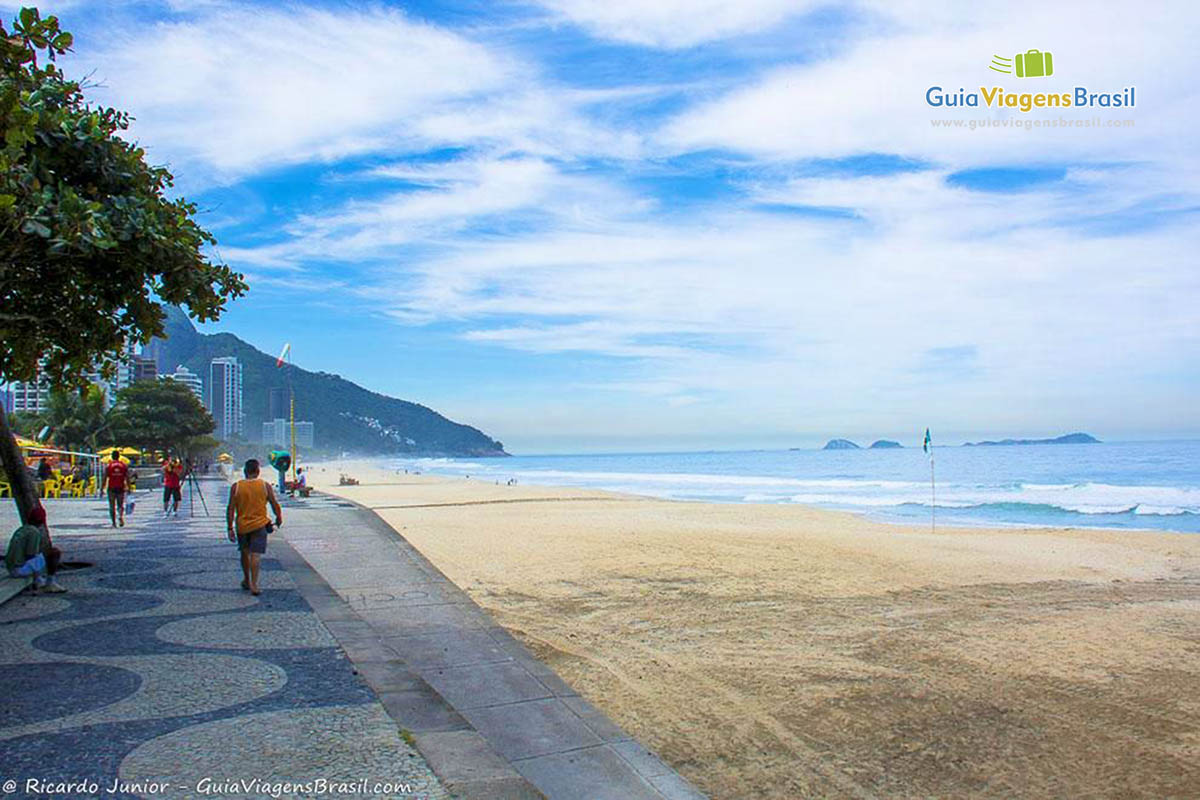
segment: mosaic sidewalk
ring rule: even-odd
[[[373,512],[327,495],[285,502],[285,526],[271,536],[257,599],[241,589],[236,549],[223,536],[222,482],[202,482],[212,517],[187,494],[180,518],[163,519],[154,498],[143,492],[126,528],[112,529],[101,501],[46,501],[52,531],[67,560],[93,564],[61,575],[66,595],[20,595],[0,606],[0,672],[10,687],[29,686],[0,707],[0,745],[5,755],[0,795],[40,797],[393,797],[474,800],[695,800],[703,796],[544,666]],[[16,528],[14,507],[0,502],[0,531]]]
[[[46,500],[52,534],[68,560],[93,565],[60,575],[68,594],[15,597],[0,606],[0,680],[10,691],[0,707],[0,793],[15,797],[372,797],[447,798],[451,796],[354,667],[281,562],[294,552],[275,537],[263,562],[261,597],[240,590],[236,548],[224,539],[220,484],[208,483],[209,518],[197,501],[195,517],[187,516],[187,495],[179,518],[163,519],[154,498],[139,492],[138,507],[125,528],[111,529],[103,503],[91,500]],[[0,530],[7,536],[17,525],[11,500],[0,501]],[[317,582],[301,569],[300,581]]]

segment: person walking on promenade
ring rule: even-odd
[[[181,489],[183,473],[183,466],[178,458],[172,458],[163,463],[163,512],[164,518],[170,514],[178,516],[178,508],[181,501]]]
[[[5,556],[5,567],[11,577],[32,577],[34,591],[40,590],[47,593],[61,593],[67,590],[54,582],[54,577],[61,559],[61,551],[52,544],[46,524],[46,513],[40,505],[30,511],[27,523],[19,527],[12,535]]]
[[[102,484],[107,487],[107,496],[112,527],[118,527],[118,519],[120,526],[124,526],[125,497],[128,486],[129,470],[128,465],[121,461],[119,451],[115,449],[111,453],[112,461],[106,465]]]
[[[242,588],[256,596],[260,594],[259,583],[259,572],[261,556],[266,552],[268,534],[273,530],[267,515],[268,502],[274,513],[276,526],[282,526],[282,511],[271,485],[260,478],[260,465],[256,459],[248,459],[244,466],[244,478],[231,486],[226,512],[228,539],[235,542],[235,531],[243,572]]]

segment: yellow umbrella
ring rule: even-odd
[[[111,453],[111,449],[117,449],[122,455],[129,456],[138,456],[143,455],[141,451],[132,447],[123,447],[119,448],[108,448],[107,451]]]
[[[14,438],[18,447],[27,449],[34,448],[43,447],[42,443],[37,442],[33,440],[22,437],[18,435],[14,435]]]
[[[218,456],[217,461],[225,463],[230,463],[234,460],[231,455],[227,453],[223,453]]]

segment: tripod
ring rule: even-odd
[[[205,516],[209,516],[209,513],[203,492],[200,487],[189,466],[186,473],[186,478],[188,490],[189,512],[189,516],[195,516],[194,511],[194,497],[198,494]]]

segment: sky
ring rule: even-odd
[[[918,443],[927,425],[944,441],[1089,431],[1103,439],[1200,437],[1200,269],[1197,49],[1200,7],[1190,2],[1057,3],[809,2],[805,0],[459,0],[369,3],[75,0],[47,6],[77,38],[64,69],[89,81],[88,97],[134,114],[132,131],[152,162],[168,165],[220,243],[213,255],[246,274],[252,290],[206,331],[230,331],[271,353],[290,340],[299,367],[336,373],[374,390],[424,404],[497,437],[514,453],[816,446],[833,437]],[[1034,108],[929,105],[930,88],[955,96],[995,86],[1007,93],[1137,93],[1134,107]],[[1053,54],[1053,75],[1026,78],[989,69],[1031,49]]]

